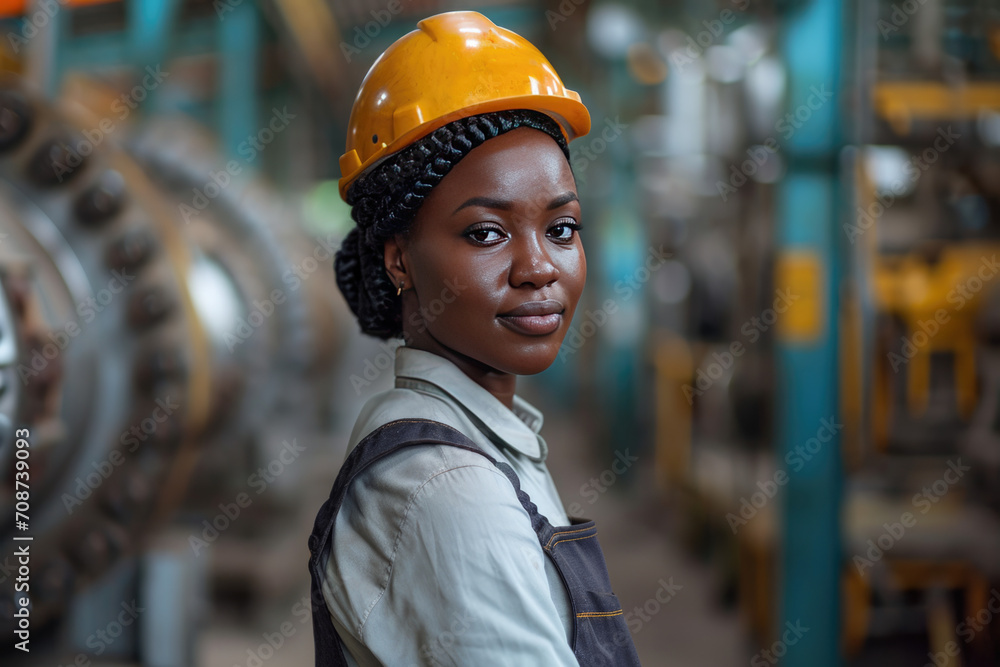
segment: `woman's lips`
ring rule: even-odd
[[[498,316],[502,324],[515,331],[527,335],[539,336],[554,333],[560,326],[565,308],[561,302],[551,299],[546,300],[526,302],[505,313]]]
[[[503,315],[498,317],[501,323],[513,330],[522,334],[536,336],[548,335],[556,331],[560,327],[562,320],[561,312],[544,315],[531,315],[517,316]]]

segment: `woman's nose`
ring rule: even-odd
[[[510,275],[510,282],[512,286],[517,287],[528,284],[536,288],[540,288],[557,280],[559,276],[559,270],[553,260],[544,238],[540,239],[535,234],[515,242]]]

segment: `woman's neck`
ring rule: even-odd
[[[509,409],[513,409],[513,397],[515,393],[517,375],[501,372],[487,366],[444,345],[435,339],[426,329],[422,332],[411,336],[404,333],[406,347],[430,352],[450,361],[471,379],[489,392]]]

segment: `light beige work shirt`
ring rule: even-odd
[[[569,645],[573,625],[568,598],[557,571],[545,555],[509,480],[486,457],[444,444],[403,449],[375,463],[352,482],[337,518],[323,591],[335,627],[348,649],[350,665],[402,667],[433,665],[512,667],[557,667],[578,665]],[[521,487],[555,527],[570,523],[545,464],[547,446],[540,434],[542,413],[515,395],[512,411],[446,359],[429,352],[400,347],[395,360],[396,388],[372,397],[362,409],[348,444],[348,452],[377,427],[402,418],[423,418],[441,422],[459,430],[495,459],[508,462],[520,479]]]

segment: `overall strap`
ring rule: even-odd
[[[409,446],[446,443],[481,454],[496,464],[494,459],[481,450],[470,440],[458,431],[442,423],[420,419],[401,419],[387,423],[368,434],[349,454],[339,472],[332,489],[330,497],[318,514],[310,541],[310,550],[316,550],[320,534],[325,538],[332,530],[331,520],[339,509],[350,485],[356,477],[373,464],[396,451]]]
[[[498,461],[478,447],[473,441],[459,431],[443,423],[422,419],[403,419],[390,422],[374,430],[361,441],[347,457],[335,481],[329,498],[319,510],[308,544],[311,555],[309,565],[312,581],[312,611],[317,667],[346,667],[342,644],[333,627],[320,587],[331,549],[331,537],[336,517],[352,481],[371,465],[391,454],[406,447],[428,444],[445,444],[461,448],[482,455],[503,472],[514,487],[519,501],[529,515],[536,534],[548,524],[547,519],[537,512],[537,507],[520,487],[519,479],[508,463]]]

